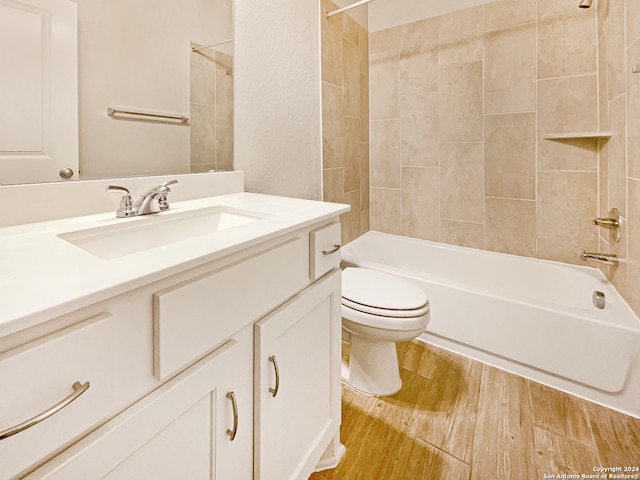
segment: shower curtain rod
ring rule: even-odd
[[[192,51],[195,52],[204,49],[225,44],[230,43],[234,40],[232,39],[228,39],[230,40],[226,40],[218,42],[200,46],[196,47],[192,47]]]
[[[345,7],[337,9],[337,10],[330,12],[328,12],[325,14],[327,18],[337,14],[339,14],[357,7],[371,2],[372,0],[361,0]]]

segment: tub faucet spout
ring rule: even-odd
[[[586,261],[591,259],[603,264],[608,265],[617,266],[619,263],[619,261],[616,254],[603,253],[587,252],[583,250],[580,256],[581,261]]]

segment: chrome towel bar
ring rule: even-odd
[[[109,107],[107,110],[107,114],[112,117],[120,115],[129,115],[153,118],[159,120],[176,120],[181,123],[185,124],[189,122],[189,118],[186,116],[178,114],[162,113],[147,111],[138,110],[118,107]]]

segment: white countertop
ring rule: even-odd
[[[198,236],[111,260],[103,260],[56,236],[64,233],[123,222],[133,222],[150,217],[150,215],[118,220],[113,212],[0,228],[0,337],[5,336],[122,293],[203,263],[217,259],[281,235],[336,216],[350,210],[348,205],[247,193],[236,193],[172,203],[169,211],[151,215],[170,215],[202,208],[221,206],[259,212],[267,216],[256,221],[226,230]]]

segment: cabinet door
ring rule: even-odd
[[[302,292],[256,324],[256,415],[254,443],[255,456],[255,478],[265,480],[307,479],[338,430],[340,422],[340,332],[341,327],[340,304],[340,271],[335,271]]]
[[[251,327],[249,327],[189,369],[177,376],[51,461],[28,478],[64,479],[83,478],[114,480],[137,480],[147,478],[172,480],[186,478],[190,480],[233,479],[248,480],[252,478],[252,355],[253,347]],[[230,436],[234,428],[234,409],[237,416],[237,432],[232,442]],[[235,395],[235,409],[232,403],[230,391]]]

